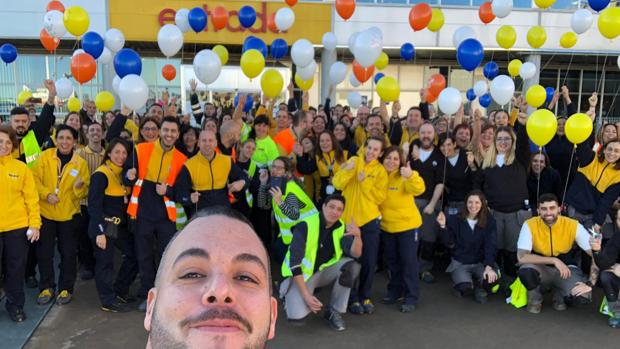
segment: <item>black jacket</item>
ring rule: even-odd
[[[497,238],[496,223],[491,214],[487,214],[487,223],[485,228],[476,225],[472,231],[467,221],[457,216],[449,216],[447,221],[446,228],[439,231],[447,246],[454,248],[453,258],[459,262],[466,264],[476,264],[481,263],[493,267],[495,264],[497,245]]]
[[[563,194],[563,189],[562,180],[557,170],[547,167],[543,169],[543,170],[540,176],[540,185],[538,182],[538,177],[532,172],[528,175],[527,184],[529,196],[529,201],[530,205],[534,211],[536,210],[538,197],[543,194],[550,193],[554,194],[561,202]]]
[[[594,259],[597,266],[602,270],[608,269],[617,263],[620,263],[620,233],[616,232],[612,237],[605,245],[599,253],[594,253]]]

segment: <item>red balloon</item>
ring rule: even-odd
[[[162,69],[162,76],[168,81],[172,81],[176,76],[176,70],[174,66],[169,64],[166,64]]]
[[[287,4],[288,5],[291,7],[292,7],[297,4],[297,0],[285,0],[285,1]]]
[[[479,11],[479,17],[481,21],[485,24],[487,24],[493,21],[496,17],[493,13],[492,8],[492,3],[490,2],[485,2],[480,6]]]
[[[48,12],[52,10],[57,10],[63,13],[64,13],[65,9],[64,5],[59,1],[51,1],[47,4],[46,11]]]
[[[269,30],[275,33],[279,32],[278,31],[278,29],[275,23],[275,13],[271,13],[271,14],[267,16],[267,26]]]
[[[372,65],[366,68],[362,66],[355,60],[354,60],[352,64],[353,71],[355,76],[360,83],[363,83],[369,80],[372,76],[374,72],[375,67]]]
[[[89,81],[96,75],[97,65],[93,57],[87,53],[82,53],[72,57],[70,66],[72,74],[75,80],[82,84],[83,84]]]
[[[214,26],[216,30],[220,30],[225,28],[228,22],[228,13],[226,9],[222,6],[216,6],[211,12],[212,21]]]
[[[441,74],[432,74],[428,81],[428,91],[431,95],[435,96],[439,96],[440,92],[446,87],[446,82],[445,77]]]
[[[345,21],[349,19],[353,14],[354,13],[356,4],[355,5],[355,0],[336,0],[335,5],[337,12],[341,18],[343,18]]]
[[[427,27],[430,22],[432,18],[432,10],[430,6],[426,3],[419,3],[414,6],[410,11],[409,16],[409,21],[410,25],[414,31],[422,30]]]
[[[48,50],[51,53],[55,51],[59,45],[60,41],[60,39],[51,36],[45,29],[41,29],[40,34],[40,40],[44,48]]]

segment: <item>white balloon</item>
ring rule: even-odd
[[[113,83],[112,81],[113,86],[113,90],[118,96],[119,94],[119,87],[121,80],[121,78],[117,75],[113,78]]]
[[[106,47],[105,46],[102,53],[97,60],[100,63],[104,65],[110,64],[112,62],[113,56],[110,50]]]
[[[175,23],[178,28],[184,33],[189,31],[191,28],[188,18],[189,10],[186,8],[181,8],[176,12],[175,17]]]
[[[593,22],[594,18],[593,14],[587,9],[577,9],[571,17],[571,27],[576,34],[581,34],[587,31],[591,26]]]
[[[526,62],[524,63],[523,63],[519,71],[519,74],[522,79],[526,80],[531,78],[534,77],[537,71],[536,65],[530,62]]]
[[[169,57],[174,56],[182,48],[183,44],[183,34],[179,28],[175,25],[171,24],[167,24],[159,29],[157,39],[158,45],[164,56]]]
[[[477,81],[474,85],[473,89],[476,96],[479,97],[485,94],[488,90],[488,86],[486,82],[484,81]]]
[[[513,79],[505,75],[499,75],[492,80],[490,86],[490,93],[494,101],[500,105],[505,105],[509,103],[514,95],[515,87]]]
[[[149,90],[147,84],[140,76],[133,74],[129,74],[122,78],[119,84],[119,94],[122,104],[133,110],[137,110],[145,106],[149,95]]]
[[[362,103],[362,97],[360,93],[356,91],[350,91],[347,96],[347,100],[349,107],[354,108],[358,108]]]
[[[279,31],[285,31],[291,28],[295,21],[295,15],[292,9],[288,7],[285,7],[278,9],[275,15],[275,24]]]
[[[312,43],[306,39],[298,39],[293,45],[291,49],[291,56],[293,61],[297,66],[304,67],[311,63],[314,58],[314,49]]]
[[[329,70],[330,84],[335,85],[337,85],[344,81],[346,77],[347,67],[343,62],[338,61],[334,63],[333,63]]]
[[[357,36],[355,46],[355,58],[359,64],[363,67],[369,67],[373,65],[377,60],[381,54],[382,50],[382,42],[380,38],[375,33],[368,31],[363,31]]]
[[[359,34],[359,32],[354,32],[354,33],[350,35],[348,42],[349,51],[354,55],[355,55],[356,43],[357,38]]]
[[[298,65],[296,72],[302,80],[307,81],[313,78],[317,69],[317,65],[315,61],[313,60],[312,59],[311,63],[304,67],[299,67]]]
[[[448,87],[440,92],[438,99],[438,103],[439,107],[443,113],[449,115],[453,114],[457,112],[461,106],[462,102],[462,97],[460,91],[457,89],[452,87]]]
[[[371,27],[366,30],[371,33],[381,40],[382,42],[383,38],[383,35],[381,29],[375,26]]]
[[[458,49],[459,44],[466,39],[471,38],[476,38],[475,32],[474,31],[471,27],[467,26],[462,26],[458,28],[457,28],[453,34],[453,39],[452,37],[454,47]]]
[[[70,80],[65,77],[61,77],[63,78],[58,79],[55,83],[57,94],[58,97],[62,99],[66,99],[70,97],[72,94],[74,90],[73,86]]]
[[[495,16],[499,18],[504,18],[508,16],[512,10],[513,6],[513,0],[493,0],[492,3],[492,11]]]
[[[44,15],[44,19],[43,24],[46,31],[52,36],[56,38],[60,38],[65,35],[67,31],[64,25],[64,16],[62,12],[55,10],[53,10],[48,12]]]
[[[77,49],[73,52],[72,57],[73,57],[79,54],[85,53],[86,52],[82,49]]]
[[[325,49],[330,51],[336,49],[337,43],[337,38],[335,34],[331,32],[327,32],[323,35],[322,39],[322,43]]]
[[[219,57],[216,53],[211,50],[207,49],[202,49],[194,58],[193,63],[193,67],[196,77],[203,83],[207,85],[213,83],[219,76],[221,72],[221,62]]]
[[[105,46],[111,51],[115,53],[119,51],[123,48],[125,43],[125,39],[123,33],[119,30],[115,28],[112,28],[105,32],[104,39]]]
[[[355,76],[355,75],[352,71],[349,76],[349,83],[354,87],[359,87],[361,84]]]

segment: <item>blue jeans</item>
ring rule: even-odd
[[[375,219],[360,227],[363,246],[362,247],[362,254],[359,260],[361,264],[361,267],[359,279],[359,286],[351,288],[351,293],[349,299],[350,303],[363,301],[363,300],[371,298],[372,284],[374,280],[374,276],[377,263],[380,240],[380,235],[379,220]]]
[[[418,280],[419,269],[417,256],[418,244],[418,233],[417,229],[413,229],[402,232],[394,233],[383,232],[384,252],[385,259],[390,273],[390,277],[387,287],[387,297],[393,299],[397,299],[404,295],[404,304],[413,305],[418,304],[419,294],[419,278]]]

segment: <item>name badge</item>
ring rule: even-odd
[[[333,194],[335,192],[335,188],[331,185],[327,185],[326,188],[326,194],[329,195]]]
[[[77,176],[79,173],[80,172],[76,169],[72,169],[70,172],[70,175],[73,177],[77,177]]]

